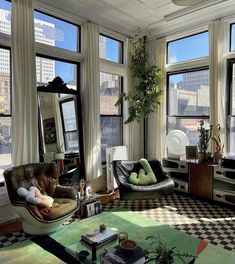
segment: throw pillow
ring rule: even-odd
[[[143,167],[143,169],[140,169],[138,175],[136,172],[132,172],[129,178],[128,179],[129,182],[135,185],[147,185],[156,183],[157,181],[155,176],[150,165],[146,159],[141,159],[140,162]]]

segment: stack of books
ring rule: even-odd
[[[127,251],[122,249],[118,246],[117,246],[112,249],[102,254],[101,255],[101,264],[141,264],[145,263],[146,259],[146,254],[142,248],[138,246],[136,248],[134,251]]]
[[[113,240],[117,238],[117,232],[116,232],[109,228],[108,227],[105,231],[101,232],[100,231],[99,229],[95,230],[92,231],[86,234],[82,235],[81,240],[81,241],[87,243],[85,244],[91,245],[95,243],[97,246],[103,244],[108,243],[108,242]]]

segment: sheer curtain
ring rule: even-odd
[[[226,76],[226,71],[225,73],[226,68],[223,59],[224,40],[223,35],[223,21],[218,19],[209,23],[210,47],[209,67],[210,77],[210,103],[211,107],[210,118],[210,122],[214,127],[214,131],[218,123],[221,125],[221,138],[222,142],[226,142],[226,135],[225,131],[226,125],[226,109],[225,102],[226,102],[225,98],[226,94],[225,87],[225,81],[224,76]],[[215,150],[215,144],[212,144],[212,154]],[[226,152],[225,148],[223,152]]]
[[[34,37],[33,0],[12,0],[12,55],[13,73],[12,98],[13,102],[12,107],[12,155],[13,165],[19,165],[32,162],[38,162],[39,158],[38,147],[38,117],[37,110],[36,87],[35,49]]]
[[[97,24],[89,22],[84,26],[84,31],[85,43],[84,43],[86,58],[84,62],[84,88],[82,96],[83,97],[84,121],[84,156],[85,162],[86,178],[88,182],[92,182],[101,175],[101,156],[100,121],[100,109],[99,68],[99,29]]]
[[[166,38],[164,37],[159,39],[152,44],[154,46],[155,43],[156,55],[156,64],[162,71],[164,76],[161,84],[164,92],[161,99],[161,103],[158,107],[156,111],[149,116],[148,125],[148,141],[149,139],[148,148],[148,158],[158,158],[160,161],[166,154],[166,146],[165,142],[166,138],[166,121],[167,123],[166,116],[166,76],[165,72],[166,60]]]

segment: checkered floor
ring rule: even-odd
[[[200,239],[205,239],[212,244],[220,246],[228,250],[235,250],[235,210],[222,204],[215,204],[199,200],[195,198],[180,194],[175,193],[159,200],[149,200],[127,201],[114,200],[104,205],[102,210],[107,211],[113,208],[120,207],[128,209],[133,211],[137,211],[147,217],[156,220],[156,221],[170,226]],[[8,246],[16,242],[30,238],[22,230],[5,236],[0,236],[0,248]],[[80,219],[76,215],[74,218],[63,224],[69,224]]]

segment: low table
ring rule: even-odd
[[[92,254],[92,261],[96,261],[97,259],[97,251],[102,248],[106,246],[113,246],[117,245],[117,239],[118,235],[110,229],[106,231],[106,232],[110,232],[105,234],[105,232],[104,231],[104,236],[102,240],[102,234],[100,237],[99,235],[103,233],[99,233],[97,232],[101,232],[99,230],[95,230],[97,233],[97,236],[91,237],[90,238],[85,235],[82,235],[81,240],[80,240],[75,243],[68,246],[68,248],[76,251],[77,252],[78,252],[77,248],[79,248],[81,244],[91,250]],[[98,239],[95,239],[95,237],[98,237]]]

